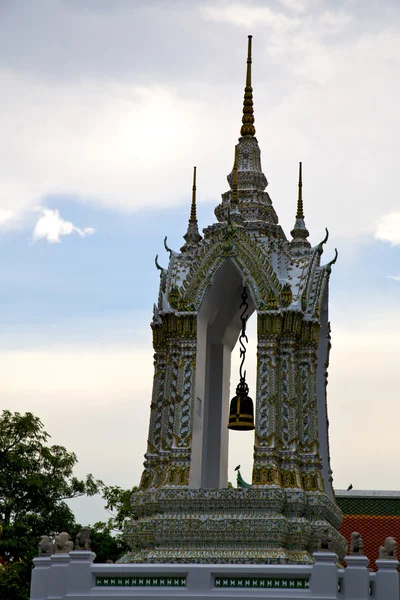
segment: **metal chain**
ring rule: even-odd
[[[248,317],[246,314],[249,306],[247,302],[248,296],[246,287],[244,285],[241,297],[242,301],[239,310],[243,308],[240,318],[242,323],[241,333],[239,338],[239,342],[241,346],[240,351],[241,364],[240,365],[240,381],[244,383],[246,378],[246,370],[243,374],[243,366],[245,361],[246,349],[244,343],[244,339],[248,345],[248,340],[246,332],[246,325]]]

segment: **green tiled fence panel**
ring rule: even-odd
[[[102,576],[100,577],[96,577],[96,586],[109,587],[182,587],[186,587],[186,577],[174,577],[156,576],[148,577],[144,576],[134,577],[112,577]]]
[[[228,577],[215,577],[215,587],[226,588],[254,588],[258,589],[260,588],[265,589],[269,588],[280,589],[309,589],[309,579],[301,578],[294,579],[294,578],[287,579],[277,578],[264,578],[256,577],[258,578]]]

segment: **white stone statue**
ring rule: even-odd
[[[359,532],[354,532],[351,534],[350,549],[350,555],[362,555],[364,554],[364,550],[363,541],[361,536]]]
[[[40,541],[38,547],[38,555],[39,557],[50,556],[53,554],[55,549],[54,544],[47,535],[43,535],[42,537],[41,535]]]
[[[386,559],[397,560],[397,543],[394,537],[387,537],[384,542],[384,545],[379,548],[379,559]]]
[[[74,549],[74,545],[72,541],[71,540],[70,536],[67,532],[63,532],[58,534],[55,538],[55,553],[68,553]]]
[[[321,532],[319,550],[322,551],[332,551],[332,534],[329,528],[327,527],[326,527],[321,530]]]
[[[90,537],[90,529],[85,527],[81,529],[78,533],[76,537],[75,544],[75,550],[90,550],[90,546],[91,542]]]

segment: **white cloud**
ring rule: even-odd
[[[224,6],[220,6],[211,4],[204,7],[203,12],[206,19],[217,21],[225,21],[241,27],[253,27],[256,25],[268,25],[273,31],[284,32],[295,29],[299,24],[299,20],[295,18],[291,18],[281,12],[278,12],[265,6],[248,5],[238,2],[234,2]]]
[[[397,281],[400,281],[400,275],[388,275],[387,278]]]
[[[60,215],[58,210],[45,208],[41,208],[42,215],[38,220],[35,227],[33,235],[33,241],[44,239],[51,243],[61,243],[61,236],[69,235],[75,232],[82,237],[93,234],[96,229],[89,227],[82,229],[76,226],[71,222],[64,220]]]
[[[400,245],[400,212],[393,212],[382,217],[376,229],[375,234],[375,238],[384,241],[389,242],[393,246]]]
[[[336,11],[327,11],[323,13],[318,19],[318,24],[321,29],[321,33],[329,35],[330,34],[337,34],[341,32],[354,21],[353,16],[347,12],[335,10]]]
[[[8,223],[15,218],[15,214],[12,210],[8,209],[4,209],[0,208],[0,227]]]
[[[16,73],[2,71],[0,75],[0,89],[4,114],[4,136],[10,140],[10,145],[0,147],[0,169],[2,194],[9,206],[24,209],[50,195],[64,194],[76,196],[81,199],[95,199],[99,204],[121,210],[173,204],[184,195],[190,196],[190,180],[193,161],[201,155],[196,149],[198,135],[209,117],[202,107],[177,95],[175,91],[155,85],[145,88],[129,83],[98,82],[86,79],[80,84],[56,84],[21,77]]]
[[[128,211],[171,206],[190,199],[192,164],[198,164],[198,199],[219,203],[219,194],[227,190],[226,177],[232,166],[233,146],[239,133],[246,48],[245,28],[254,27],[253,80],[257,136],[261,145],[264,170],[270,182],[269,191],[285,231],[292,229],[295,209],[297,161],[304,160],[304,193],[307,224],[316,241],[327,224],[334,238],[335,231],[352,238],[373,234],[381,215],[396,210],[396,174],[399,168],[400,138],[394,134],[400,127],[397,99],[400,94],[400,84],[395,72],[400,42],[396,22],[377,23],[358,32],[354,12],[314,10],[288,14],[294,0],[284,0],[280,10],[261,5],[239,3],[208,3],[200,10],[205,32],[214,31],[224,43],[213,45],[213,64],[203,63],[197,54],[208,33],[184,55],[185,74],[178,73],[178,59],[168,62],[163,52],[175,45],[174,28],[160,28],[146,38],[154,67],[143,69],[140,59],[133,69],[118,72],[121,56],[129,54],[129,39],[126,35],[127,13],[116,11],[112,18],[104,11],[87,10],[82,17],[78,5],[57,4],[49,18],[55,18],[60,9],[70,25],[83,27],[77,43],[83,45],[87,29],[93,33],[78,77],[52,77],[37,57],[38,67],[23,70],[15,48],[13,69],[0,68],[0,92],[2,99],[2,143],[0,147],[0,188],[3,210],[22,211],[37,203],[44,204],[47,195],[63,194],[116,210]],[[98,71],[98,51],[109,28],[115,46],[102,76]],[[197,26],[199,15],[189,11],[181,14],[188,31]],[[345,31],[339,43],[327,43],[327,34]],[[44,40],[51,47],[54,30],[62,26],[46,29]],[[137,12],[137,26],[147,23],[148,12]],[[119,48],[116,32],[123,22],[124,37]],[[33,21],[40,27],[41,15],[32,10]],[[29,45],[38,33],[27,30]],[[192,72],[187,66],[193,56],[194,66]],[[57,59],[69,63],[65,54]],[[228,26],[236,22],[240,30]],[[373,180],[364,174],[374,172]],[[234,55],[225,48],[234,48]]]
[[[281,5],[290,10],[292,10],[296,12],[301,12],[301,13],[305,11],[309,4],[309,0],[280,0]]]

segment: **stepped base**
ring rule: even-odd
[[[348,546],[337,530],[341,522],[341,513],[337,506],[323,493],[271,486],[245,489],[216,489],[160,488],[134,494],[132,498],[132,508],[138,519],[131,522],[125,532],[125,536],[132,550],[119,560],[120,563],[165,564],[313,564],[312,555],[316,550],[323,535],[329,540],[329,546],[342,560]]]

